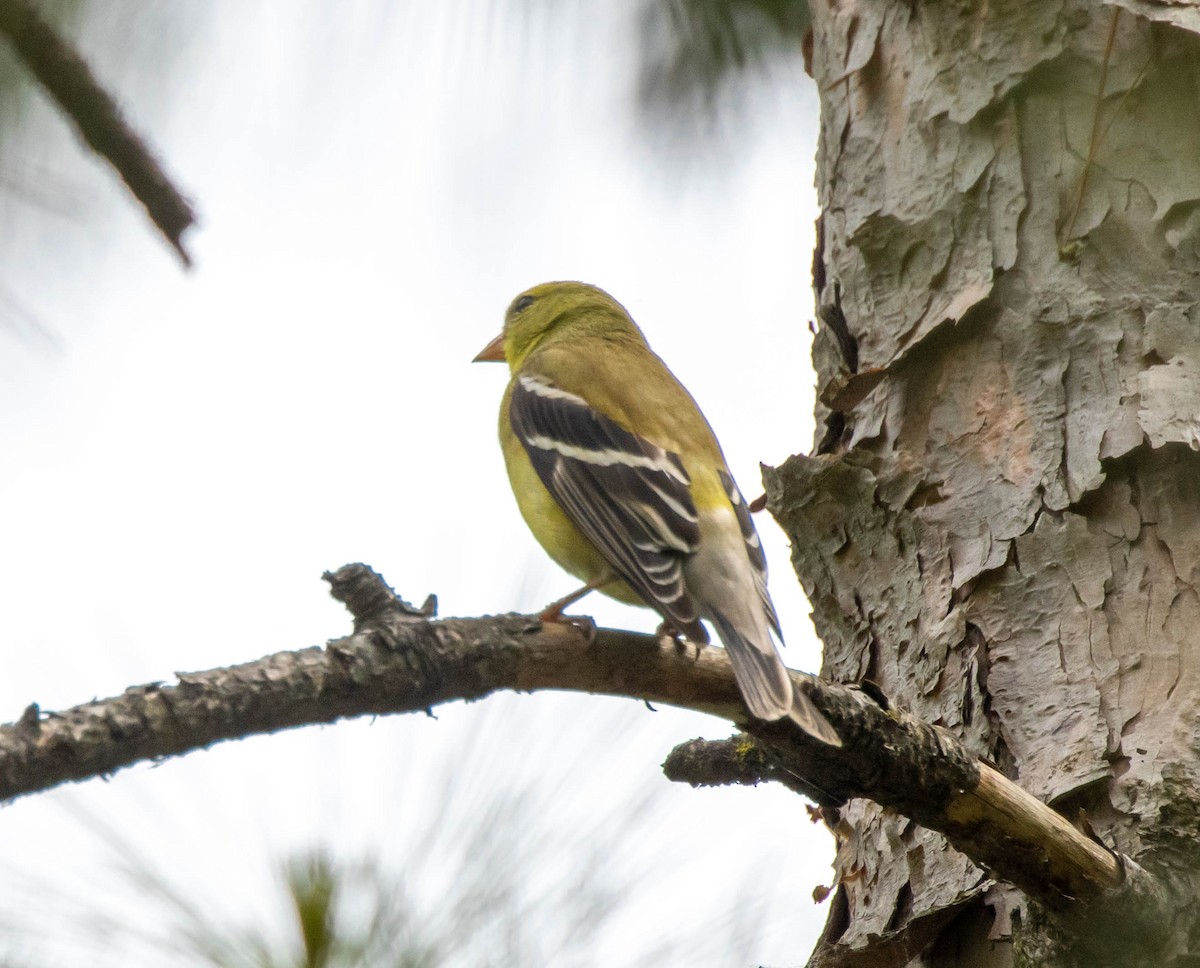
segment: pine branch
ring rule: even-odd
[[[711,713],[737,723],[749,736],[717,744],[698,741],[675,750],[665,767],[669,777],[697,784],[780,780],[828,807],[865,796],[941,833],[976,863],[1059,912],[1078,911],[1080,903],[1119,897],[1131,929],[1164,917],[1159,887],[1144,870],[1083,835],[1057,813],[978,760],[947,732],[890,705],[878,691],[833,684],[795,673],[794,680],[832,722],[845,743],[841,750],[828,747],[799,730],[790,720],[768,723],[752,720],[741,701],[726,654],[716,647],[697,649],[654,637],[606,629],[592,630],[519,616],[432,620],[433,600],[418,610],[400,600],[376,573],[364,565],[348,565],[325,577],[355,618],[355,633],[321,648],[276,653],[243,665],[178,675],[178,683],[135,686],[119,696],[44,715],[32,704],[17,723],[0,727],[0,801],[104,774],[135,763],[183,754],[225,740],[356,716],[425,711],[443,702],[478,699],[497,691],[569,690],[623,696]]]
[[[24,0],[0,0],[0,35],[5,36],[26,67],[69,118],[84,141],[111,164],[130,191],[141,203],[153,222],[187,267],[192,264],[181,237],[196,219],[190,203],[174,185],[141,137],[129,126],[112,96],[96,81],[84,59]]]

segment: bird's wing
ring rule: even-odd
[[[753,522],[749,507],[731,475],[724,468],[717,471],[722,485],[733,507],[746,548],[747,555],[753,569],[755,585],[769,622],[776,635],[783,641],[779,620],[767,588],[767,560]]]
[[[541,376],[522,374],[516,378],[510,404],[510,423],[544,486],[579,530],[593,543],[617,575],[680,632],[702,637],[698,608],[686,589],[682,569],[683,558],[698,551],[700,539],[699,520],[689,487],[690,481],[679,456],[629,431],[591,407],[582,397],[564,390]]]

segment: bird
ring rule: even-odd
[[[766,559],[747,504],[730,472],[715,435],[693,398],[652,349],[626,309],[606,291],[580,281],[538,284],[514,297],[507,310],[502,331],[474,359],[507,363],[511,374],[500,405],[499,436],[507,471],[521,515],[539,543],[564,570],[585,582],[584,587],[547,607],[542,620],[561,620],[562,610],[592,590],[658,611],[665,629],[701,646],[709,641],[702,621],[710,621],[728,654],[739,690],[750,713],[761,721],[789,718],[815,739],[832,746],[842,745],[835,729],[804,693],[795,689],[774,641],[783,637],[767,585]]]

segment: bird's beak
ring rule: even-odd
[[[504,341],[502,332],[484,347],[474,358],[471,362],[505,362]]]

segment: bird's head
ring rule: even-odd
[[[552,340],[575,339],[589,335],[615,338],[626,337],[641,339],[640,332],[623,306],[607,293],[597,287],[578,282],[550,282],[533,287],[518,295],[508,307],[502,333],[494,339],[475,357],[474,361],[507,361],[511,369],[516,372],[534,349]]]

